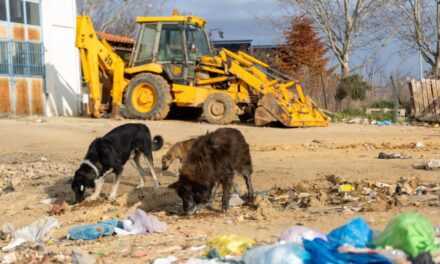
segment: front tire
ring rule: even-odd
[[[167,81],[161,76],[149,73],[144,73],[138,75],[129,82],[125,96],[124,102],[126,109],[126,113],[129,118],[135,118],[153,120],[162,120],[166,118],[170,110],[170,105],[172,101],[170,90],[170,87]]]
[[[229,95],[222,93],[215,93],[210,95],[209,95],[203,104],[203,118],[208,122],[214,124],[219,124],[224,125],[232,123],[236,117],[236,108],[235,104],[233,100]]]

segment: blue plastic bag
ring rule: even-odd
[[[338,252],[338,248],[344,245],[352,246],[358,248],[366,248],[372,243],[373,237],[373,232],[369,226],[363,218],[355,218],[346,224],[330,232],[327,236],[328,241],[325,241],[319,238],[312,240],[304,240],[304,247],[312,257],[311,259],[311,263],[322,264],[335,264],[354,263],[365,264],[369,263],[384,264],[391,264],[391,262],[385,257],[378,254],[366,254],[344,253]]]
[[[330,243],[323,240],[319,238],[312,241],[308,240],[303,240],[304,247],[309,253],[312,257],[310,263],[313,264],[344,264],[348,263],[365,264],[371,263],[374,264],[393,264],[387,258],[381,255],[377,254],[365,254],[343,253],[339,253],[337,248],[335,248],[335,244]]]
[[[68,233],[68,238],[72,240],[95,240],[101,237],[111,235],[115,232],[115,228],[122,228],[122,223],[117,220],[108,220],[106,221],[99,222],[96,224],[84,225],[71,228]]]
[[[301,246],[297,244],[293,243],[287,243],[285,244],[278,244],[262,246],[253,248],[247,251],[243,258],[243,262],[246,264],[305,264],[310,262],[311,257],[307,251]]]
[[[330,244],[333,248],[337,248],[343,245],[348,245],[353,246],[359,248],[363,248],[367,247],[372,243],[373,237],[373,232],[366,221],[362,218],[355,218],[348,223],[330,232],[327,237]]]
[[[375,123],[379,126],[389,126],[393,124],[391,120],[384,120],[382,121],[378,121]]]

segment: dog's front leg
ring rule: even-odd
[[[95,180],[95,188],[94,192],[87,200],[93,201],[98,199],[103,187],[104,183],[104,177],[101,177]]]
[[[136,155],[133,160],[130,160],[131,165],[138,171],[139,175],[140,182],[138,186],[135,188],[139,189],[144,187],[145,183],[144,179],[146,175],[146,173],[144,169],[140,166],[139,159],[139,155]]]
[[[231,173],[225,172],[225,178],[222,183],[223,187],[222,205],[222,209],[224,213],[225,212],[229,209],[229,205],[231,193],[231,191],[233,183],[233,174],[234,173],[230,172]]]
[[[215,196],[219,185],[216,182],[212,188],[210,192],[210,195],[207,206],[209,209],[213,209],[213,203],[215,199]]]
[[[160,184],[155,172],[153,162],[153,160],[150,161],[149,158],[145,157],[144,157],[148,167],[149,167],[151,175],[153,178],[154,182],[154,186],[156,189],[160,187]]]
[[[109,200],[113,201],[116,200],[117,193],[120,183],[121,179],[121,175],[122,173],[118,174],[115,174],[115,181],[113,185],[111,193],[109,197]]]

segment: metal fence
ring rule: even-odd
[[[0,74],[16,75],[29,76],[43,76],[44,72],[43,53],[43,48],[41,43],[23,42],[19,42],[11,40],[9,41],[0,41]]]

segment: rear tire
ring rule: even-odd
[[[149,73],[144,73],[138,75],[129,82],[125,96],[124,102],[126,109],[127,118],[135,118],[153,120],[162,120],[166,118],[170,110],[170,105],[172,101],[170,90],[170,87],[167,81],[161,76]]]
[[[223,125],[232,123],[236,117],[236,108],[235,104],[233,100],[229,95],[222,93],[215,93],[210,95],[209,95],[203,105],[203,119],[210,123],[215,124],[219,124]]]

